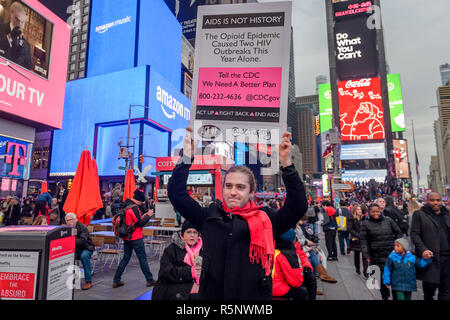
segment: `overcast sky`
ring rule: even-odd
[[[381,3],[387,61],[391,73],[400,73],[402,82],[404,103],[407,129],[405,136],[408,140],[411,169],[415,186],[416,180],[411,120],[414,120],[417,152],[419,159],[420,185],[427,186],[427,176],[429,172],[430,155],[436,155],[436,150],[433,127],[433,121],[438,118],[438,111],[428,107],[437,105],[436,89],[441,85],[439,65],[450,61],[449,21],[450,13],[450,0],[435,0],[428,2],[416,0],[382,0]],[[325,4],[324,0],[293,0],[293,19],[295,58],[296,82],[296,96],[315,94],[315,77],[320,74],[326,75],[329,80],[329,70],[326,27]],[[259,2],[272,2],[278,0],[259,0]]]

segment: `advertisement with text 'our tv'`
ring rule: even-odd
[[[0,114],[5,113],[16,118],[26,119],[39,124],[61,129],[70,37],[70,29],[67,24],[36,0],[25,0],[27,1],[2,1],[2,6],[5,2],[4,11],[4,20],[0,21]]]
[[[289,58],[291,31],[291,2],[286,2],[273,3],[207,6],[199,7],[197,24],[193,95],[192,104],[191,119],[204,126],[216,126],[218,133],[217,140],[225,139],[225,131],[232,132],[235,136],[252,135],[253,129],[271,130],[286,126],[288,97]],[[204,130],[198,130],[201,139],[205,139]]]

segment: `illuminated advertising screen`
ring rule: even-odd
[[[365,78],[365,79],[342,81],[338,82],[341,137],[343,141],[381,140],[385,138],[384,117],[383,113],[380,78]]]
[[[30,163],[31,156],[32,150],[32,143],[28,141],[19,140],[5,136],[0,135],[0,177],[4,177],[16,179],[29,179]]]
[[[336,70],[338,75],[341,80],[350,79],[354,79],[358,77],[362,77],[375,76],[378,72],[378,61],[376,43],[376,29],[369,29],[367,26],[367,17],[359,17],[353,19],[341,21],[337,21],[334,28],[336,44]]]
[[[332,126],[332,102],[331,87],[330,82],[326,84],[321,84],[318,86],[319,96],[319,105],[320,127],[320,132],[322,133],[328,131]]]
[[[354,17],[364,15],[366,16],[371,13],[372,1],[364,0],[349,0],[351,1],[335,2],[333,5],[334,19],[337,20]]]
[[[387,74],[388,90],[390,108],[391,124],[392,132],[403,132],[406,130],[405,117],[403,105],[402,89],[401,87],[400,74]]]
[[[345,173],[342,173],[342,181],[345,182],[350,182],[367,183],[372,179],[373,179],[377,182],[382,183],[384,183],[386,178],[387,170],[346,170]]]
[[[385,144],[383,143],[367,143],[365,144],[360,144],[342,145],[341,152],[341,160],[355,160],[376,159],[386,159]]]
[[[393,150],[395,159],[395,163],[396,177],[399,178],[410,179],[409,170],[408,152],[407,145],[407,141],[405,140],[393,140]]]
[[[70,36],[70,30],[65,22],[51,12],[36,0],[29,0],[25,1],[2,1],[3,18],[0,22],[0,113],[4,112],[19,118],[26,119],[55,128],[61,128],[66,77]]]

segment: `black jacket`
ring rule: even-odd
[[[376,220],[369,216],[369,219],[362,222],[360,232],[360,238],[363,257],[365,259],[370,258],[372,265],[384,265],[389,255],[394,248],[395,240],[402,237],[402,232],[398,226],[391,218],[381,215],[379,219]]]
[[[253,300],[259,300],[272,299],[272,279],[270,273],[267,277],[260,263],[251,263],[249,258],[250,234],[248,223],[239,216],[229,217],[222,208],[221,203],[213,203],[207,208],[202,207],[190,197],[187,191],[187,181],[190,165],[182,163],[183,159],[189,164],[189,159],[183,157],[175,168],[168,184],[168,195],[171,202],[177,212],[199,228],[203,241],[203,257],[202,272],[200,282],[199,299],[204,300],[242,299]],[[281,169],[287,193],[286,199],[283,207],[277,213],[266,206],[260,209],[266,212],[272,223],[274,239],[296,225],[296,224],[306,212],[308,206],[304,186],[294,166],[293,165]]]
[[[77,222],[76,226],[77,232],[75,246],[76,251],[83,252],[81,251],[86,250],[93,251],[95,247],[94,247],[93,243],[90,238],[88,229],[85,225],[78,221]]]
[[[429,206],[425,205],[419,210],[415,212],[412,217],[411,234],[411,238],[414,245],[417,258],[421,258],[424,251],[429,250],[433,252],[432,264],[426,269],[417,271],[417,279],[427,282],[439,284],[440,280],[440,259],[439,255],[440,245],[439,228],[437,223],[432,216],[434,214]],[[442,207],[441,211],[445,216],[447,227],[450,228],[450,215],[446,208]]]
[[[351,216],[350,217],[347,221],[347,229],[350,235],[350,250],[355,251],[361,251],[360,230],[363,217],[362,216],[360,221],[359,221]],[[352,237],[357,239],[357,241],[352,241]]]
[[[18,225],[21,213],[20,205],[16,204],[14,205],[10,205],[8,208],[8,209],[5,214],[4,214],[6,218],[5,221],[5,225]]]
[[[165,249],[160,261],[160,267],[157,282],[152,292],[152,300],[189,300],[190,296],[190,292],[194,283],[190,266],[183,262],[187,252],[185,248],[185,243],[181,238],[179,233],[175,233],[172,238],[172,243]],[[202,255],[202,251],[200,251],[200,256]]]
[[[403,215],[401,211],[394,206],[387,206],[384,211],[383,214],[386,216],[391,218],[399,227],[402,232],[402,233],[406,234],[408,233],[408,229],[409,227],[407,223],[405,224],[403,220]]]

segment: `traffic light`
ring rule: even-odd
[[[144,163],[144,155],[142,154],[140,155],[139,156],[139,163]]]

